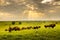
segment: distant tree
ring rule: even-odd
[[[12,24],[13,26],[15,23],[15,21],[13,21]]]
[[[21,22],[18,23],[21,24]]]

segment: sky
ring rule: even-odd
[[[31,20],[35,21],[46,20],[60,20],[60,1],[59,0],[57,1],[52,2],[54,3],[49,4],[49,2],[45,3],[40,3],[44,0],[0,0],[0,21],[30,21],[28,20],[33,21]],[[54,4],[54,5],[53,6],[53,4]]]

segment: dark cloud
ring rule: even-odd
[[[20,4],[20,3],[16,4],[15,1],[10,0],[6,0],[11,3],[12,3],[12,4],[4,6],[0,6],[1,11],[9,12],[13,12],[16,11],[16,10],[21,12],[25,10],[28,10],[28,7],[25,6],[29,4],[34,6],[35,7],[34,10],[42,12],[44,12],[44,10],[50,10],[51,8],[51,6],[50,5],[42,4],[41,5],[40,0],[36,1],[38,0],[29,0],[25,1],[25,5],[24,3],[23,5],[24,2],[22,2],[21,1],[21,5],[17,5],[19,4]],[[37,8],[37,9],[36,10],[36,8]]]

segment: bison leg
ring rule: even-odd
[[[44,27],[47,28],[47,26]]]
[[[19,29],[14,29],[16,31]]]
[[[54,26],[51,27],[54,28]]]
[[[9,30],[10,33],[12,30]]]

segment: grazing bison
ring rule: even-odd
[[[24,30],[28,28],[22,27],[22,30]]]
[[[40,28],[40,26],[37,27]]]
[[[20,28],[16,26],[17,27],[13,27],[12,30],[19,31],[20,31]]]
[[[15,31],[20,31],[20,28],[16,26],[16,27],[11,28],[10,26],[9,29],[5,29],[5,31],[9,31],[10,32],[14,30]]]
[[[37,29],[41,27],[39,26],[35,26],[37,27],[33,27],[33,29]]]
[[[9,26],[9,32],[13,31],[12,30],[11,26],[10,28]]]
[[[50,27],[54,28],[56,25],[57,24],[50,24],[48,25],[44,25],[45,28]]]
[[[10,27],[7,29],[4,30],[7,31],[11,32],[12,30],[12,28]]]
[[[33,27],[31,26],[29,27],[27,27],[27,29],[31,29]]]

